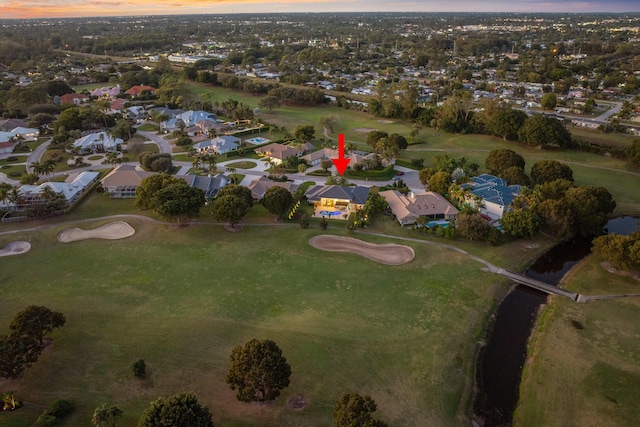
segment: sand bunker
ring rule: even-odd
[[[7,244],[4,248],[0,249],[0,257],[4,256],[15,255],[25,253],[29,251],[31,247],[30,243],[26,241],[15,241]]]
[[[72,228],[66,229],[59,233],[58,238],[59,242],[66,243],[93,238],[108,239],[112,240],[125,238],[133,235],[135,231],[128,223],[120,221],[112,222],[91,230],[85,230],[78,228]]]
[[[369,128],[355,128],[354,131],[359,132],[367,133],[369,132],[378,130],[379,129]]]
[[[309,242],[311,245],[321,250],[353,253],[367,258],[377,262],[392,265],[399,265],[412,261],[415,255],[414,250],[410,247],[402,245],[392,244],[376,244],[367,242],[352,238],[328,235],[321,235],[312,238]]]

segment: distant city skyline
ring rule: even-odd
[[[330,12],[519,12],[523,13],[558,12],[589,13],[618,12],[640,12],[640,0],[615,0],[611,1],[597,0],[569,1],[504,0],[434,0],[397,0],[286,0],[282,1],[256,0],[144,0],[137,1],[125,0],[26,0],[20,1],[0,0],[0,18],[6,19],[19,18],[53,18],[76,17],[114,16],[240,13]]]

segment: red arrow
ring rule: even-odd
[[[343,175],[350,161],[350,158],[344,158],[344,134],[338,134],[338,142],[339,158],[331,158],[340,176]]]

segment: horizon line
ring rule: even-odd
[[[338,11],[334,12],[322,11],[293,11],[271,12],[222,12],[200,13],[169,13],[155,14],[151,13],[145,14],[117,15],[102,15],[68,16],[46,17],[45,16],[0,18],[0,21],[31,20],[49,20],[72,19],[103,18],[122,18],[145,17],[164,17],[183,16],[250,15],[280,15],[295,14],[299,15],[326,14],[344,15],[351,14],[457,14],[461,15],[480,14],[484,15],[497,14],[512,14],[525,15],[529,14],[546,15],[560,15],[564,14],[571,15],[616,15],[631,14],[640,15],[640,9],[634,10],[614,12],[608,11],[556,11],[552,12],[538,11],[448,11],[386,11],[382,10],[378,11]]]

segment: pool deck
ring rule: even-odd
[[[346,220],[348,217],[350,212],[343,210],[336,209],[324,206],[320,207],[317,207],[314,211],[313,217],[319,218],[334,219]],[[337,212],[339,214],[333,214],[331,213]],[[331,214],[326,214],[329,211]]]

